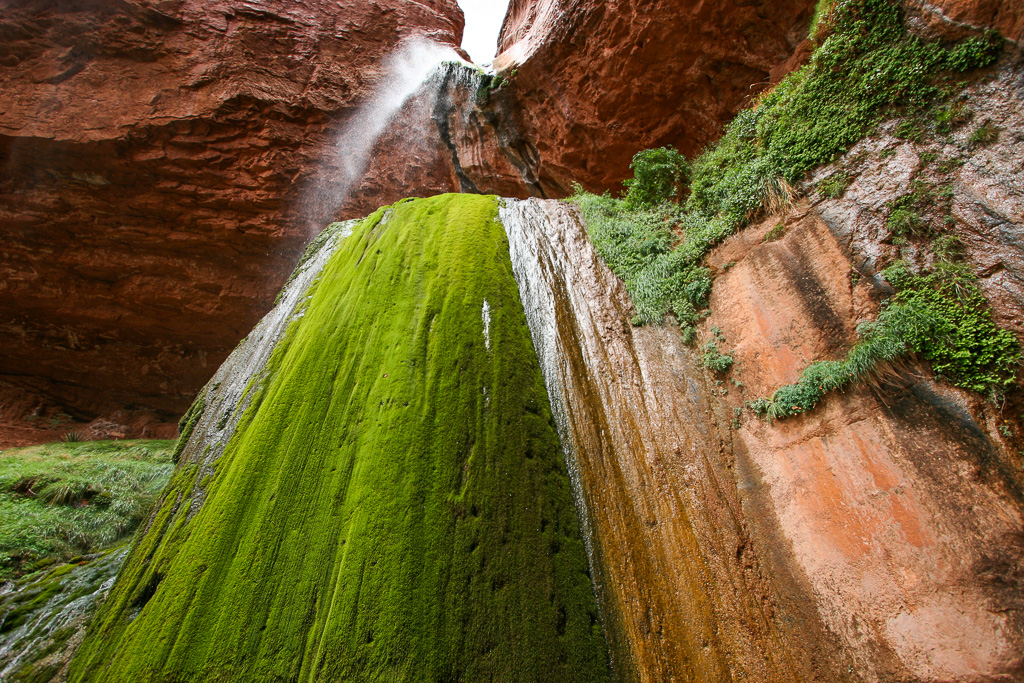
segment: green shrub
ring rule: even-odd
[[[689,166],[685,157],[671,146],[667,147],[639,151],[634,157],[630,167],[634,174],[633,178],[623,181],[627,189],[624,197],[627,207],[631,209],[648,209],[666,201],[676,202],[680,199],[689,174]]]
[[[845,171],[839,171],[818,182],[816,189],[818,193],[827,198],[835,199],[841,197],[845,192],[851,181],[850,175]]]
[[[734,361],[731,353],[721,354],[715,341],[710,341],[705,345],[702,360],[704,366],[713,372],[718,373],[724,373],[730,369]]]
[[[947,47],[936,41],[926,41],[906,31],[903,6],[896,0],[837,0],[820,4],[816,32],[820,44],[807,64],[760,97],[752,108],[741,111],[729,125],[722,139],[695,159],[689,169],[689,195],[678,184],[686,169],[676,151],[669,148],[638,156],[633,169],[642,173],[627,184],[632,195],[620,200],[577,192],[575,196],[595,245],[612,270],[626,282],[642,323],[658,322],[671,313],[683,327],[695,324],[710,285],[709,274],[699,264],[709,250],[766,208],[780,210],[792,199],[791,185],[819,164],[830,162],[871,131],[884,118],[898,112],[910,117],[927,110],[950,86],[948,75],[992,65],[1002,50],[1002,40],[996,34],[971,38]]]
[[[1015,336],[1011,332],[999,329],[992,320],[987,303],[967,267],[940,260],[931,273],[913,274],[904,262],[898,262],[882,273],[898,291],[892,302],[882,310],[875,321],[858,326],[860,339],[844,360],[816,362],[805,369],[796,383],[780,387],[767,399],[762,398],[749,404],[752,409],[770,419],[779,419],[809,411],[830,391],[840,389],[877,371],[880,365],[893,362],[909,354],[917,354],[930,362],[936,375],[964,388],[992,395],[999,395],[1013,386],[1022,360],[1021,352]]]
[[[702,357],[702,362],[705,367],[715,373],[724,373],[732,367],[734,360],[731,352],[723,354],[718,350],[718,343],[725,343],[725,336],[720,328],[713,326],[711,330],[714,337],[706,343]]]

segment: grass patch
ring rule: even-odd
[[[710,275],[700,262],[710,249],[766,209],[777,210],[792,200],[792,186],[816,166],[831,161],[873,130],[885,117],[900,114],[908,119],[929,109],[957,83],[955,75],[993,64],[1003,48],[998,35],[970,38],[950,46],[919,38],[907,31],[903,5],[895,0],[838,0],[820,5],[815,30],[820,43],[808,63],[758,99],[754,106],[739,113],[719,142],[704,152],[686,168],[678,160],[666,164],[672,152],[637,154],[629,188],[649,188],[640,202],[631,199],[629,191],[622,200],[595,196],[578,189],[573,199],[579,206],[596,249],[628,288],[641,323],[657,323],[670,314],[685,330],[698,323],[710,286]],[[685,169],[688,182],[683,188],[677,180]]]
[[[999,135],[1001,128],[990,122],[986,122],[974,130],[970,135],[968,139],[968,143],[972,148],[981,147],[985,147],[992,144],[998,140]]]
[[[186,462],[178,468],[161,501],[154,522],[136,544],[73,662],[69,680],[375,680],[601,681],[609,678],[606,650],[567,473],[513,274],[496,198],[464,194],[401,202],[366,219],[339,245],[310,291],[304,314],[292,323],[267,364],[266,373],[208,481],[201,506],[193,507],[201,471]],[[488,346],[482,318],[485,302],[490,315]]]
[[[132,532],[148,513],[173,469],[170,454],[174,441],[113,441],[65,442],[6,450],[0,457],[0,578],[8,578],[61,559],[65,560],[89,551],[103,548]]]

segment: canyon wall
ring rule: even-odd
[[[619,187],[637,150],[671,144],[690,156],[718,137],[726,123],[757,94],[797,66],[806,54],[805,42],[815,1],[789,0],[778,2],[746,2],[613,0],[608,2],[553,0],[512,0],[502,31],[495,67],[511,82],[499,106],[513,110],[523,135],[536,146],[539,159],[537,174],[548,196],[566,196],[575,181],[596,192]]]
[[[882,190],[872,184],[889,175],[887,148],[905,158],[907,144],[886,134],[851,151],[859,176],[844,198],[800,203],[728,239],[708,260],[718,272],[702,337],[723,336],[735,363],[726,376],[704,369],[699,350],[683,343],[679,330],[669,325],[632,327],[633,308],[622,284],[597,257],[574,208],[556,201],[510,202],[501,214],[509,235],[514,267],[568,460],[576,472],[598,589],[617,674],[623,680],[1000,681],[1024,676],[1024,622],[1020,620],[1024,507],[1019,407],[991,403],[936,380],[920,365],[828,398],[810,414],[771,424],[745,409],[746,401],[769,394],[817,359],[841,357],[854,341],[856,324],[877,314],[879,290],[866,258],[880,238],[856,233],[869,221],[840,209],[875,192],[894,198],[909,184],[909,177]],[[955,204],[960,211],[979,204],[965,168]],[[1006,264],[1021,255],[1019,243],[1001,245]],[[981,107],[999,100],[997,86],[978,100]],[[765,237],[780,222],[786,234],[779,240]],[[982,186],[1006,180],[982,172]]]
[[[690,152],[716,137],[724,122],[759,89],[785,71],[806,32],[810,1],[754,5],[594,3],[524,5],[513,1],[503,39],[502,77],[453,81],[413,99],[379,140],[370,163],[341,206],[317,199],[336,190],[345,172],[333,146],[344,125],[389,77],[385,58],[405,35],[425,35],[444,45],[458,45],[464,20],[454,0],[408,3],[319,0],[311,3],[173,0],[154,2],[4,0],[0,26],[0,86],[6,95],[0,103],[0,220],[5,229],[0,287],[0,340],[6,352],[0,366],[6,404],[32,409],[4,413],[4,422],[20,416],[16,439],[46,438],[37,416],[70,414],[81,421],[127,409],[117,429],[140,432],[128,423],[154,424],[178,414],[237,341],[266,310],[302,246],[331,219],[362,215],[399,198],[455,190],[519,196],[565,196],[576,179],[591,188],[613,187],[627,174],[630,156],[644,146],[672,143]]]
[[[305,243],[331,219],[304,200],[312,178],[327,184],[338,172],[331,145],[343,123],[373,92],[384,73],[383,60],[405,35],[425,35],[444,45],[458,46],[464,19],[454,0],[379,3],[361,0],[288,2],[170,0],[157,2],[3,0],[0,9],[0,217],[4,238],[0,253],[0,380],[56,400],[63,408],[82,418],[134,406],[178,416],[236,343],[267,309]],[[361,214],[419,189],[429,195],[452,187],[446,158],[412,149],[413,159],[393,155],[350,200],[349,213]]]

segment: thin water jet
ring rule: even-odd
[[[305,194],[300,214],[311,237],[332,220],[362,179],[372,158],[375,145],[382,135],[393,123],[405,105],[421,91],[442,64],[452,62],[470,66],[451,46],[436,42],[424,36],[416,36],[403,41],[384,63],[383,73],[372,97],[362,103],[341,129],[331,147],[326,168],[315,179]],[[410,149],[426,136],[426,127],[410,125],[406,137]]]

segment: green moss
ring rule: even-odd
[[[107,546],[132,532],[149,511],[171,473],[170,452],[173,441],[96,441],[70,443],[64,442],[17,449],[7,449],[0,461],[0,579],[40,569],[57,561]]]
[[[141,536],[72,665],[71,680],[191,681],[346,680],[396,681],[468,680],[602,680],[608,677],[606,651],[566,473],[493,197],[447,195],[402,203],[365,220],[334,254],[315,284],[304,316],[292,324],[270,360],[267,375],[224,452],[199,513],[189,515],[197,469],[179,467],[146,534]],[[489,342],[485,340],[481,315],[485,300],[490,308]]]
[[[670,313],[685,328],[698,322],[705,301],[697,294],[708,290],[708,272],[699,266],[708,251],[765,209],[780,210],[792,200],[792,186],[815,167],[833,160],[874,129],[885,117],[903,114],[916,127],[913,117],[928,110],[959,84],[953,75],[993,64],[1002,50],[1002,40],[996,35],[970,38],[953,45],[921,39],[907,31],[903,4],[897,0],[830,0],[817,6],[815,35],[821,41],[808,63],[758,99],[754,106],[738,113],[721,140],[695,159],[689,169],[689,194],[681,206],[658,205],[658,197],[646,197],[642,207],[621,199],[598,198],[578,190],[575,196],[596,248],[612,270],[624,280],[642,322],[659,322]],[[677,186],[667,182],[663,201],[682,195]]]

